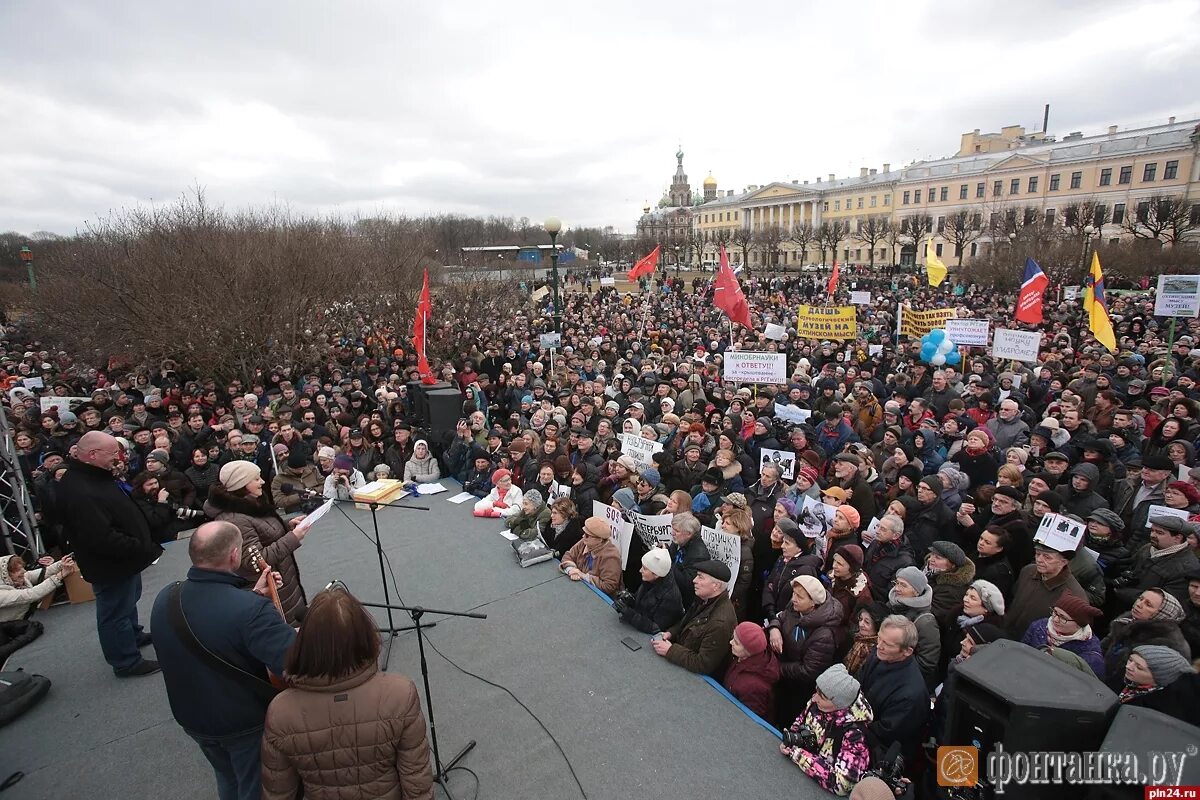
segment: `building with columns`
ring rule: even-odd
[[[661,226],[677,235],[685,217],[693,233],[703,239],[703,265],[714,265],[722,242],[734,263],[789,266],[819,262],[823,247],[806,234],[807,228],[820,229],[823,223],[841,223],[849,231],[833,253],[824,252],[824,262],[923,264],[926,241],[932,240],[936,251],[949,265],[965,264],[1007,241],[1007,232],[1017,225],[1078,225],[1072,214],[1082,207],[1095,214],[1095,235],[1108,242],[1129,238],[1129,217],[1143,219],[1161,198],[1176,198],[1189,205],[1193,230],[1182,239],[1190,243],[1200,239],[1200,120],[1170,120],[1164,123],[1121,130],[1116,125],[1094,136],[1075,131],[1061,138],[1011,125],[996,133],[964,132],[956,155],[901,167],[861,168],[857,176],[839,178],[832,174],[809,181],[776,182],[723,191],[705,181],[704,198],[688,207],[669,206],[659,212],[687,211],[673,225]],[[637,230],[654,231],[648,208]],[[669,199],[673,203],[686,197],[673,181]],[[881,238],[868,233],[892,227],[897,233]],[[901,230],[921,231],[918,237],[900,235]],[[676,177],[683,176],[681,152]]]

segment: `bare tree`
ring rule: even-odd
[[[888,228],[884,241],[887,243],[890,255],[890,266],[894,268],[896,266],[899,249],[904,240],[904,234],[901,224],[896,224],[889,221]]]
[[[787,241],[797,246],[800,256],[800,260],[802,264],[807,260],[809,247],[815,242],[816,234],[816,230],[811,222],[803,222],[794,226],[788,233]]]
[[[755,236],[753,231],[748,227],[736,227],[730,235],[730,243],[741,251],[743,267],[746,271],[748,277],[750,274],[749,253],[755,242]]]
[[[957,259],[957,266],[961,268],[964,254],[967,247],[982,235],[982,230],[976,224],[976,212],[963,209],[951,214],[946,217],[942,235],[947,241],[954,246],[954,252]]]
[[[784,230],[778,225],[772,224],[757,231],[755,241],[760,251],[763,255],[764,266],[769,266],[773,269],[778,265],[779,247],[785,236]]]
[[[885,216],[874,215],[860,221],[854,238],[867,246],[868,252],[868,263],[872,270],[875,264],[875,251],[878,244],[884,242],[890,234],[892,226],[889,219]]]
[[[1138,239],[1157,241],[1172,247],[1189,233],[1197,228],[1200,221],[1193,213],[1192,204],[1180,197],[1155,195],[1139,202],[1134,213],[1127,213],[1123,222],[1123,229]]]
[[[841,242],[848,238],[849,226],[847,222],[840,220],[821,222],[816,232],[816,242],[820,250],[822,263],[825,264],[825,255],[828,251],[836,262],[837,256],[837,249]]]
[[[929,214],[918,212],[909,215],[902,219],[900,225],[901,242],[906,246],[912,246],[917,256],[919,256],[919,246],[924,237],[932,231],[933,219]]]

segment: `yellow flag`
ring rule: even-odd
[[[945,264],[937,257],[934,243],[931,238],[927,244],[926,267],[929,284],[932,286],[939,286],[944,280],[948,274],[948,270]]]
[[[1087,277],[1083,303],[1085,311],[1088,315],[1089,327],[1094,337],[1110,351],[1115,354],[1117,350],[1115,335],[1107,308],[1105,281],[1097,252],[1093,252],[1091,266]]]

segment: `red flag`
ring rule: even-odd
[[[726,314],[732,322],[736,322],[748,329],[753,329],[747,300],[730,267],[726,251],[723,244],[720,249],[720,260],[718,272],[714,280],[714,290],[713,301],[715,306]]]
[[[1027,258],[1025,272],[1017,303],[1015,318],[1021,322],[1039,325],[1043,323],[1043,298],[1044,292],[1048,285],[1048,279],[1037,263],[1031,258]]]
[[[827,286],[827,294],[832,295],[836,293],[839,277],[839,266],[835,258],[834,262],[832,274]]]
[[[653,274],[657,267],[661,246],[656,246],[650,253],[638,261],[628,273],[627,277],[631,281],[635,281],[643,275]]]
[[[428,270],[424,269],[423,285],[414,320],[413,342],[418,355],[418,367],[421,383],[431,385],[437,382],[427,361],[425,344],[426,328],[432,314],[432,307],[429,288]]]

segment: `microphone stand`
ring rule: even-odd
[[[407,611],[413,620],[418,639],[420,665],[425,693],[426,711],[429,720],[430,736],[435,763],[435,782],[440,785],[449,800],[454,800],[448,786],[448,773],[477,745],[477,741],[472,739],[448,762],[444,766],[441,760],[429,681],[429,672],[425,654],[423,630],[434,626],[437,623],[422,623],[421,618],[426,614],[436,614],[477,619],[487,619],[487,614],[468,612],[460,612],[431,609],[418,606],[411,607],[398,605],[363,603],[366,607],[383,608]]]
[[[377,556],[380,579],[383,589],[386,604],[391,604],[389,585],[386,574],[377,513],[379,507],[398,508],[416,511],[430,511],[429,507],[402,505],[397,501],[383,503],[350,499],[325,498],[319,493],[313,493],[325,501],[331,501],[336,504],[367,505],[372,517],[374,540]],[[381,634],[386,634],[382,651],[381,670],[387,671],[392,644],[399,632],[413,630],[414,626],[396,627],[393,618],[391,605],[383,605],[387,610],[387,626],[377,628]],[[284,492],[284,494],[297,493],[293,484],[293,492]],[[430,623],[424,627],[433,627],[437,623]]]

